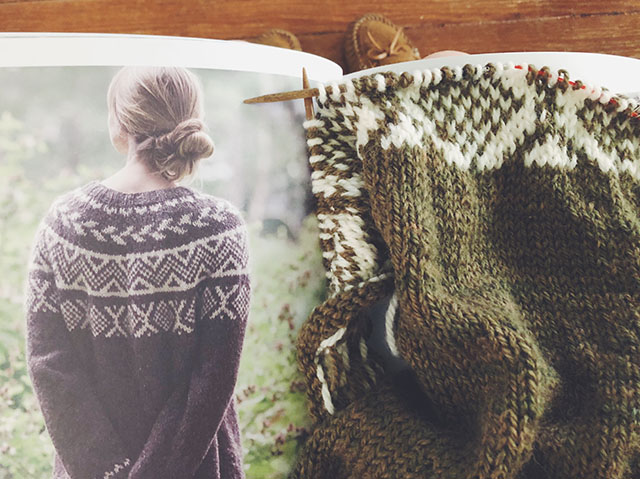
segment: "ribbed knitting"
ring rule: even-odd
[[[120,193],[93,181],[57,199],[42,222],[36,236],[29,270],[26,300],[29,373],[56,451],[54,477],[67,479],[138,478],[143,479],[244,478],[237,414],[232,397],[247,319],[250,293],[246,228],[238,212],[225,201],[184,187],[131,194]]]
[[[302,478],[583,479],[640,478],[640,148],[637,102],[532,66],[491,64],[401,74],[383,73],[321,88],[316,118],[307,122],[312,181],[330,290],[328,299],[313,312],[299,335],[298,358],[307,383],[310,412],[317,426],[303,449],[293,476]],[[405,376],[389,378],[366,344],[372,327],[367,309],[392,294],[391,306],[386,319],[388,345],[413,369]]]

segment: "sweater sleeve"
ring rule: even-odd
[[[34,391],[39,402],[47,429],[57,454],[71,479],[99,479],[126,477],[131,461],[92,387],[89,377],[78,361],[60,307],[60,295],[56,285],[54,273],[47,253],[43,221],[34,242],[28,270],[25,297],[25,305],[27,336],[27,364]]]
[[[250,284],[247,269],[247,255],[246,232],[243,227],[241,235],[230,236],[218,250],[232,259],[233,267],[214,273],[201,284],[199,323],[196,327],[197,349],[191,375],[175,389],[157,417],[142,451],[133,465],[129,475],[129,479],[148,479],[152,478],[179,479],[194,477],[216,436],[231,400],[235,385],[248,315],[250,296]]]

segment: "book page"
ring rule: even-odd
[[[341,75],[339,67],[323,59],[306,54],[240,42],[123,36],[17,34],[0,37],[0,267],[4,273],[0,282],[0,419],[5,426],[0,431],[0,477],[51,477],[55,455],[62,457],[79,444],[52,442],[27,370],[26,331],[22,305],[30,250],[38,225],[57,197],[111,177],[127,165],[128,155],[116,150],[110,137],[107,92],[115,76],[124,65],[184,66],[201,82],[204,127],[214,144],[213,156],[199,160],[195,173],[177,184],[228,202],[241,213],[248,230],[251,297],[247,328],[232,400],[238,413],[244,471],[247,478],[280,478],[290,470],[309,423],[295,355],[295,339],[299,327],[325,294],[325,279],[309,182],[302,101],[245,106],[242,100],[257,95],[301,88],[301,67],[305,65],[313,81],[326,81]],[[98,394],[117,432],[130,444],[143,424],[132,421],[124,427],[114,408],[114,398],[132,396],[112,387],[109,394]],[[76,326],[68,322],[69,333],[78,344],[94,341],[102,345],[110,343],[92,321],[85,318]],[[108,366],[98,367],[106,358],[81,356],[92,381],[107,388]],[[114,234],[125,240],[136,227],[135,221]],[[104,235],[104,227],[93,226],[89,234]],[[140,417],[149,412],[147,403],[139,403]],[[164,377],[148,378],[147,382],[162,382]],[[165,352],[178,358],[181,350]],[[153,331],[171,336],[171,325],[167,331]],[[90,255],[92,246],[80,253]],[[75,391],[89,396],[93,391]],[[136,456],[126,459],[136,465]]]

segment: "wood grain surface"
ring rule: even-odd
[[[511,51],[585,51],[640,57],[640,0],[624,1],[491,0],[463,1],[454,0],[412,1],[405,0],[380,2],[373,7],[369,1],[330,0],[322,3],[298,0],[246,0],[228,1],[196,0],[171,1],[161,0],[0,0],[0,31],[94,32],[155,34],[228,39],[248,39],[272,28],[286,29],[297,35],[305,51],[324,56],[344,65],[343,44],[350,24],[373,9],[403,27],[423,55],[442,49],[455,49],[473,53]]]

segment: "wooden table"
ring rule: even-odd
[[[0,31],[94,32],[155,34],[232,39],[247,39],[271,28],[287,29],[298,36],[305,51],[327,57],[344,66],[343,44],[348,25],[372,9],[372,2],[360,0],[331,0],[324,2],[293,0],[252,0],[230,1],[193,0],[0,0]],[[640,57],[640,0],[579,1],[533,0],[478,0],[474,1],[444,0],[420,1],[399,0],[377,3],[374,9],[404,28],[423,55],[448,48],[473,53],[509,51],[586,51]]]

